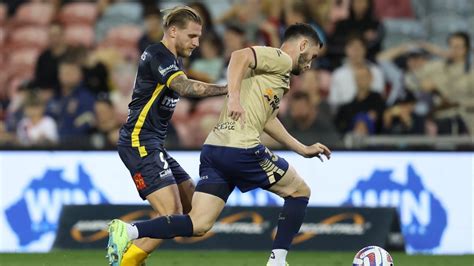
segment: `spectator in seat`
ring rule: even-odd
[[[58,130],[61,142],[67,145],[79,145],[88,144],[88,135],[91,130],[94,120],[94,115],[93,111],[95,98],[83,84],[81,67],[79,62],[69,59],[64,59],[59,66],[59,75],[61,95],[52,101],[49,106],[49,111],[53,114],[57,121],[58,125]]]
[[[61,25],[57,23],[52,23],[49,28],[49,47],[40,54],[37,61],[35,69],[34,84],[37,87],[44,89],[50,90],[54,90],[55,94],[59,92],[59,88],[58,69],[59,63],[62,57],[67,51],[67,46],[64,39],[63,34],[63,29]]]
[[[209,35],[215,35],[217,34],[215,30],[213,19],[209,10],[205,4],[201,2],[195,1],[197,2],[191,2],[186,5],[192,8],[198,13],[202,20],[202,36]],[[193,61],[202,57],[201,50],[201,45],[194,49],[190,57],[188,58],[183,58],[183,62],[186,68],[189,68]]]
[[[329,53],[335,60],[336,64],[341,60],[343,50],[346,44],[346,36],[354,35],[358,35],[362,37],[367,46],[367,56],[373,62],[376,54],[381,50],[381,45],[384,34],[382,25],[375,16],[373,10],[373,0],[351,0],[349,18],[338,22],[332,35],[331,36],[328,47],[330,49]]]
[[[435,104],[433,116],[434,120],[438,127],[437,134],[465,134],[469,133],[473,134],[474,130],[474,70],[470,58],[471,54],[469,50],[471,46],[471,41],[469,35],[464,32],[455,32],[448,37],[449,51],[437,53],[445,58],[442,60],[436,60],[429,63],[424,66],[419,76],[421,83],[421,89],[425,91],[434,93],[438,96],[435,100]],[[432,49],[435,52],[443,49]]]
[[[222,80],[226,80],[226,71],[232,52],[245,48],[248,44],[245,33],[243,28],[235,24],[227,24],[223,37],[224,49],[224,70],[222,74]]]
[[[84,47],[76,47],[78,48],[73,48],[66,54],[74,58],[74,60],[80,62],[82,70],[84,87],[88,88],[94,95],[105,94],[109,93],[110,89],[109,84],[109,73],[107,68],[105,64],[101,62],[97,55],[92,51]]]
[[[224,62],[221,56],[223,49],[223,45],[221,40],[218,35],[213,33],[209,33],[204,36],[201,39],[200,49],[202,57],[197,59],[192,62],[189,75],[201,81],[206,82],[215,83],[221,75],[223,68]]]
[[[392,105],[401,98],[408,94],[413,95],[416,99],[415,112],[420,116],[425,116],[431,111],[433,103],[432,98],[432,93],[424,91],[420,89],[420,81],[418,76],[420,72],[429,61],[427,52],[417,45],[412,43],[404,43],[404,44],[385,50],[377,55],[377,61],[381,68],[391,88],[389,95],[386,101],[388,107]]]
[[[153,9],[145,9],[144,23],[145,27],[145,31],[143,35],[138,42],[138,47],[140,54],[144,52],[147,47],[152,44],[158,43],[162,40],[163,32],[161,25],[162,21],[161,20],[161,16],[159,10]]]
[[[120,124],[117,120],[114,107],[107,95],[103,94],[98,97],[94,104],[95,126],[92,132],[91,141],[92,139],[92,146],[99,149],[107,148],[111,148],[115,147],[118,140]]]
[[[23,107],[23,117],[20,121],[17,127],[17,139],[20,144],[26,146],[37,146],[44,147],[56,144],[59,140],[58,135],[56,122],[49,116],[45,115],[45,104],[36,95],[30,94],[25,101]]]
[[[199,1],[195,1],[188,4],[188,6],[192,8],[199,14],[203,21],[203,22],[202,26],[203,34],[211,33],[215,33],[214,23],[211,14],[209,10],[205,4]]]
[[[231,55],[234,51],[245,48],[248,45],[244,30],[243,28],[235,24],[228,24],[224,33],[224,37],[223,38],[225,50],[224,51],[224,56],[226,61],[226,65],[227,65]]]
[[[381,124],[381,120],[385,106],[385,104],[380,94],[371,89],[372,80],[373,78],[369,66],[365,65],[359,65],[354,71],[354,78],[356,82],[357,90],[356,95],[350,103],[341,106],[337,114],[335,123],[341,134],[345,134],[351,132],[357,135],[371,135],[380,132]]]
[[[312,143],[316,139],[334,146],[338,146],[340,141],[339,135],[331,119],[329,108],[326,102],[320,99],[317,103],[312,100],[308,92],[302,91],[296,91],[290,96],[288,113],[282,120],[282,122],[290,133],[304,143]]]
[[[416,99],[410,91],[406,91],[404,97],[400,97],[392,106],[386,108],[383,115],[383,134],[402,135],[408,135],[424,134],[424,119],[420,116],[415,113],[415,109]]]
[[[332,78],[329,94],[329,103],[334,112],[336,112],[339,106],[348,103],[354,99],[354,97],[357,93],[357,87],[355,79],[355,69],[362,67],[369,67],[371,74],[371,80],[370,89],[375,92],[383,95],[385,84],[383,74],[379,67],[369,62],[365,59],[366,53],[366,48],[363,40],[357,36],[351,36],[348,41],[345,49],[347,58],[345,63],[340,67],[334,71]]]

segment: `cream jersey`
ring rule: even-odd
[[[292,67],[292,60],[289,55],[277,48],[257,46],[251,47],[255,57],[255,67],[247,71],[241,83],[240,102],[245,112],[246,118],[246,122],[244,126],[241,125],[240,121],[236,122],[227,115],[227,98],[225,102],[218,121],[216,125],[210,133],[204,144],[242,148],[250,148],[260,144],[260,138],[266,123],[277,115],[281,99],[285,92],[289,90],[290,74]]]

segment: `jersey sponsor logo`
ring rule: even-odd
[[[235,123],[236,125],[235,121],[230,121],[232,122],[226,122],[218,123],[214,128],[214,130],[235,130]]]
[[[159,73],[163,76],[164,76],[171,72],[171,71],[175,71],[179,70],[179,68],[176,64],[176,63],[171,64],[173,65],[169,65],[169,66],[164,68],[160,65],[158,68]]]
[[[422,177],[417,173],[412,165],[407,165],[407,181],[405,184],[396,182],[391,179],[392,170],[380,170],[376,169],[371,175],[368,180],[359,181],[355,187],[351,190],[347,199],[343,204],[346,205],[376,207],[376,206],[387,207],[397,207],[400,215],[402,225],[402,229],[407,246],[412,249],[429,251],[438,247],[440,243],[447,226],[447,212],[441,201],[422,183]]]
[[[277,111],[275,110],[279,109],[280,98],[276,95],[274,93],[272,89],[271,88],[267,88],[269,89],[266,89],[263,96],[267,101],[271,107],[272,108],[272,112]]]
[[[17,236],[21,247],[27,249],[30,245],[33,246],[37,243],[45,241],[53,243],[54,238],[49,237],[56,232],[62,206],[68,204],[106,204],[108,201],[104,194],[92,184],[90,176],[80,163],[77,168],[77,182],[69,182],[63,175],[63,169],[47,169],[41,177],[32,179],[31,183],[23,190],[22,195],[19,200],[6,208],[5,215],[8,223]]]
[[[147,186],[143,177],[141,173],[139,172],[138,172],[133,175],[133,179],[137,189],[140,190],[142,190],[146,188]]]
[[[162,109],[165,109],[170,111],[175,109],[176,105],[179,100],[179,98],[173,98],[168,96],[164,96],[163,100],[161,105]]]
[[[160,178],[164,178],[172,175],[172,173],[171,169],[167,169],[162,171],[159,173]]]

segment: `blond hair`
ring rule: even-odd
[[[193,9],[187,6],[178,6],[171,9],[165,10],[165,14],[163,18],[163,28],[166,30],[172,26],[176,26],[181,29],[186,27],[187,23],[190,21],[194,22],[202,26],[202,20],[198,13]]]

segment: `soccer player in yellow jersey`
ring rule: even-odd
[[[226,200],[236,186],[244,193],[258,187],[275,193],[286,200],[278,221],[278,227],[271,254],[267,265],[287,266],[286,256],[293,238],[301,228],[310,194],[310,188],[291,166],[282,158],[275,155],[260,143],[260,135],[265,132],[288,148],[305,157],[318,157],[322,160],[322,155],[330,158],[331,151],[325,146],[319,143],[307,146],[292,137],[276,117],[281,99],[289,89],[290,73],[297,75],[310,68],[311,63],[320,51],[322,44],[316,32],[308,24],[296,24],[289,27],[285,32],[281,49],[255,46],[233,52],[228,69],[228,97],[217,124],[209,135],[202,149],[200,161],[200,173],[201,179],[198,183],[192,201],[192,209],[188,215],[173,215],[133,224],[127,224],[119,220],[114,220],[111,225],[118,230],[110,238],[125,241],[146,237],[164,239],[180,236],[202,236],[212,227],[225,205]]]
[[[227,94],[227,87],[214,84],[209,84],[189,79],[183,71],[182,58],[189,57],[194,49],[198,47],[202,29],[202,20],[196,11],[186,6],[179,6],[166,11],[163,20],[164,35],[161,42],[148,46],[140,57],[127,120],[121,129],[117,148],[121,159],[129,171],[140,197],[148,202],[159,215],[166,215],[187,213],[191,207],[191,200],[194,189],[194,185],[190,177],[175,159],[167,151],[164,144],[167,134],[168,127],[176,106],[181,96],[194,97],[201,97]],[[131,243],[125,242],[110,241],[107,250],[109,262],[112,266],[140,266],[152,251],[160,244],[161,240],[142,238]]]

